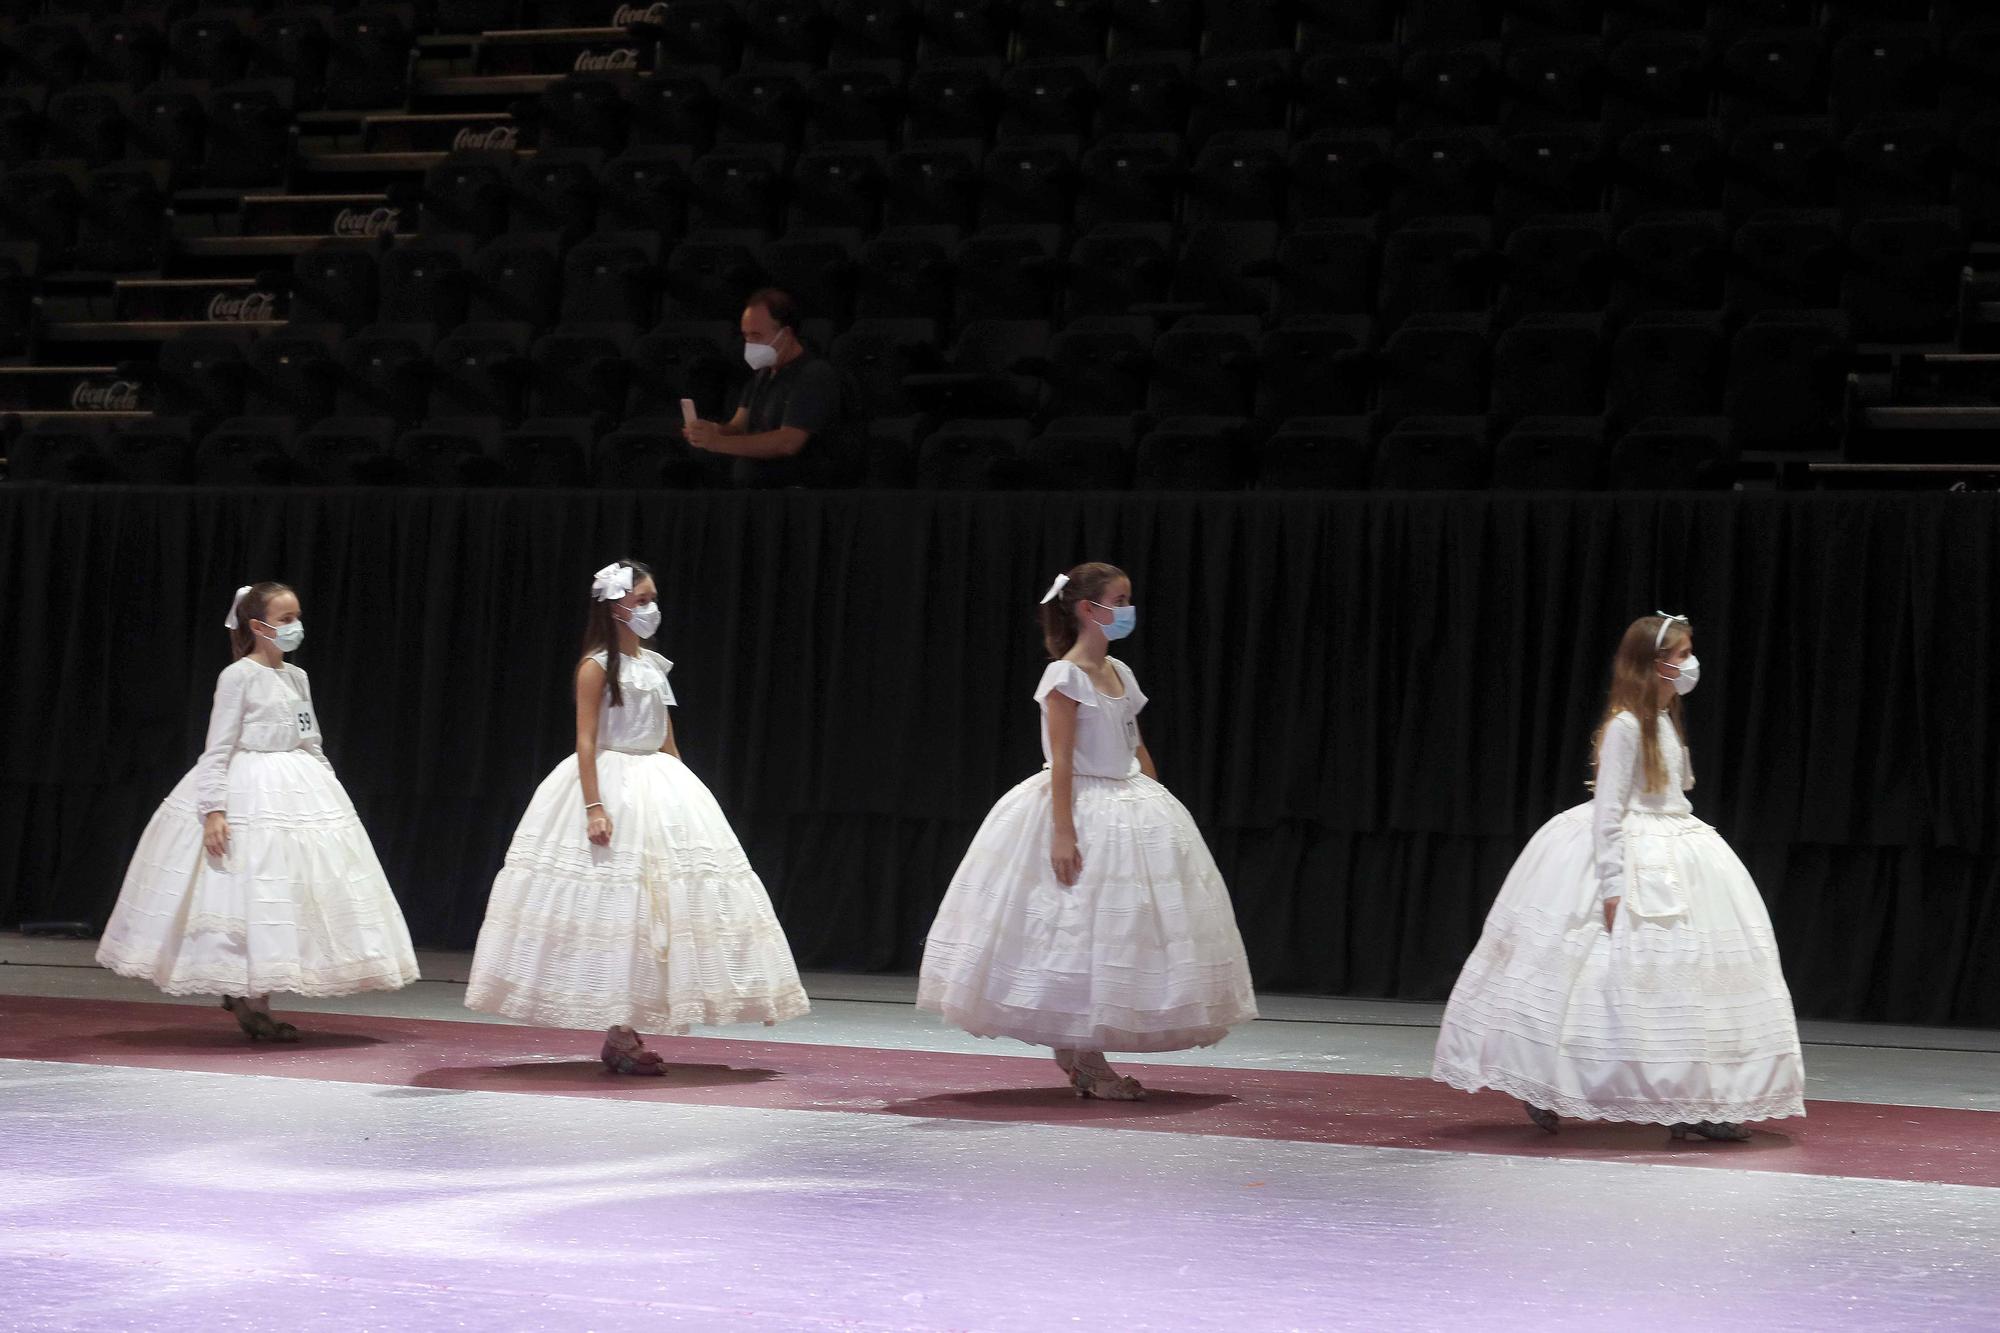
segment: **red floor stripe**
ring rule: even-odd
[[[306,1036],[296,1047],[251,1044],[222,1012],[153,1003],[0,996],[0,1058],[342,1081],[368,1084],[798,1110],[818,1110],[1212,1135],[1303,1142],[1842,1176],[2000,1187],[2000,1113],[1813,1101],[1807,1119],[1774,1122],[1747,1144],[1671,1144],[1660,1127],[1573,1124],[1551,1137],[1527,1124],[1511,1101],[1493,1093],[1468,1096],[1424,1079],[1289,1071],[1119,1064],[1154,1089],[1150,1100],[1136,1105],[1077,1100],[1050,1063],[1020,1058],[708,1038],[656,1039],[650,1043],[675,1065],[669,1077],[651,1079],[610,1077],[594,1060],[596,1035],[480,1023],[308,1014]]]

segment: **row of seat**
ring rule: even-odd
[[[672,233],[685,224],[783,229],[785,224],[873,227],[879,224],[1183,222],[1378,218],[1390,224],[1423,216],[1489,214],[1504,228],[1544,212],[1605,212],[1621,224],[1658,212],[1716,210],[1739,220],[1764,209],[1838,207],[1852,217],[1956,203],[1984,231],[2000,223],[2000,113],[1949,130],[1922,120],[1873,123],[1835,140],[1823,123],[1758,122],[1727,143],[1706,123],[1658,123],[1608,143],[1592,133],[1529,133],[1498,140],[1481,131],[1436,131],[1404,136],[1328,133],[1291,143],[1276,135],[1230,134],[1189,156],[1183,140],[1171,135],[1122,135],[1085,145],[1073,137],[1041,137],[984,149],[974,140],[934,141],[892,152],[869,142],[822,145],[794,155],[774,146],[737,145],[694,156],[686,150],[641,144],[618,155],[578,133],[529,157],[474,150],[445,157],[426,172],[422,198],[455,229],[490,233],[506,226],[509,210],[526,213],[532,227],[587,226],[600,197],[643,194],[648,224]]]
[[[1669,216],[1635,224],[1614,235],[1594,216],[1544,218],[1519,228],[1496,250],[1489,227],[1479,219],[1432,219],[1378,237],[1369,227],[1320,223],[1284,233],[1274,224],[1214,224],[1178,234],[1165,226],[1104,227],[1073,239],[1055,227],[995,227],[970,234],[937,227],[891,228],[865,240],[859,229],[802,229],[774,239],[738,232],[694,232],[668,247],[651,231],[595,233],[567,247],[555,233],[512,233],[487,241],[436,234],[383,250],[312,249],[255,279],[268,307],[293,319],[354,329],[379,321],[455,326],[468,320],[522,322],[540,330],[567,319],[649,326],[660,318],[734,320],[751,290],[783,286],[837,333],[855,319],[925,318],[948,330],[982,318],[1073,320],[1104,315],[1246,314],[1277,322],[1322,315],[1370,315],[1385,337],[1414,314],[1492,312],[1501,328],[1536,314],[1606,314],[1616,324],[1651,311],[1723,310],[1740,319],[1771,310],[1843,307],[1861,341],[1936,342],[1953,336],[1966,243],[1959,221],[1949,211],[1841,225],[1837,215],[1772,211],[1729,233],[1715,215]],[[80,234],[112,244],[151,236],[131,213],[79,210]],[[128,296],[93,316],[148,321],[173,317]],[[0,250],[0,272],[34,263]],[[41,308],[53,320],[66,306],[53,296]]]
[[[1371,414],[1388,421],[1439,414],[1489,415],[1502,423],[1551,413],[1607,416],[1619,425],[1655,415],[1726,415],[1747,449],[1822,450],[1832,445],[1847,342],[1837,315],[1768,316],[1728,335],[1713,315],[1648,316],[1608,342],[1596,320],[1536,316],[1493,339],[1481,319],[1416,316],[1378,348],[1365,320],[1316,320],[1258,333],[1255,321],[1195,316],[1156,336],[1148,319],[1093,318],[1056,335],[1041,321],[977,321],[941,352],[935,325],[919,320],[863,321],[833,340],[829,354],[845,381],[850,412],[862,421],[916,414],[958,417],[1106,415],[1290,417]],[[212,421],[240,415],[285,416],[307,424],[334,415],[377,415],[409,425],[434,416],[590,417],[600,422],[677,415],[683,397],[714,418],[727,414],[746,373],[727,325],[668,323],[638,336],[627,326],[578,323],[535,337],[521,324],[469,324],[442,338],[422,325],[376,325],[346,337],[337,328],[293,325],[257,340],[194,332],[165,344],[157,364],[0,372],[0,413],[109,406]]]
[[[1261,0],[762,0],[677,0],[643,4],[625,0],[439,0],[397,5],[352,4],[285,7],[311,40],[287,34],[283,24],[250,17],[235,0],[94,0],[78,5],[9,0],[0,13],[22,37],[0,48],[15,62],[40,56],[77,61],[152,61],[199,68],[295,55],[299,48],[339,43],[363,21],[396,35],[629,26],[658,41],[671,59],[732,69],[743,63],[798,62],[819,66],[886,60],[1113,58],[1135,54],[1342,51],[1398,42],[1408,52],[1499,38],[1533,50],[1543,39],[1605,36],[1628,45],[1610,52],[1610,67],[1643,74],[1647,65],[1680,64],[1667,37],[1724,45],[1747,30],[1793,27],[1815,19],[1817,3],[1605,5],[1574,0],[1530,0],[1506,5],[1480,0],[1299,0],[1282,6]],[[1831,9],[1836,28],[1925,19],[1923,0]],[[1508,60],[1507,70],[1525,84],[1538,69]],[[1967,5],[1965,19],[1988,17]],[[1655,45],[1629,48],[1635,38]]]
[[[370,109],[402,105],[407,97],[410,55],[415,38],[407,9],[372,7],[337,13],[321,7],[287,7],[253,18],[247,8],[171,19],[157,12],[111,13],[92,21],[81,15],[62,15],[0,28],[0,88],[61,90],[84,84],[106,84],[137,90],[163,80],[194,80],[224,84],[250,79],[275,79],[293,83],[300,107]]]
[[[1967,159],[1944,171],[1942,149],[1912,128],[1856,131],[1838,164],[1810,160],[1810,143],[1766,137],[1771,171],[1704,188],[1700,173],[1621,171],[1606,201],[1600,159],[1545,162],[1542,176],[1487,176],[1472,156],[1477,144],[1409,140],[1394,161],[1367,140],[1307,140],[1286,156],[1271,144],[1214,145],[1186,169],[1166,142],[1103,145],[1077,162],[1073,145],[1056,139],[999,147],[981,157],[946,143],[888,156],[867,148],[828,148],[805,154],[791,169],[759,152],[713,152],[694,161],[675,148],[635,148],[606,161],[597,150],[554,150],[525,157],[479,149],[445,156],[416,187],[383,198],[411,221],[400,229],[489,237],[508,229],[576,235],[603,230],[751,230],[775,234],[792,226],[875,229],[879,226],[1103,226],[1109,224],[1371,221],[1382,226],[1475,215],[1473,248],[1491,248],[1492,236],[1550,212],[1585,215],[1610,201],[1614,227],[1730,201],[1736,212],[1715,207],[1714,231],[1769,209],[1840,206],[1841,221],[1952,204],[1975,239],[2000,229],[2000,118],[1982,126],[1995,164]],[[174,171],[172,159],[90,165],[66,160],[15,165],[0,180],[0,237],[41,242],[45,265],[60,272],[83,219],[95,215],[133,234],[189,234],[145,223],[162,218]],[[1693,158],[1682,143],[1664,137],[1646,142],[1633,161]],[[239,152],[243,137],[231,131],[215,139],[209,152]],[[140,193],[153,202],[142,216],[103,217],[137,212]],[[1796,151],[1807,160],[1777,160]]]
[[[1311,217],[1495,210],[1502,216],[1606,207],[1623,217],[1663,207],[1719,207],[1740,214],[1763,207],[1843,206],[1864,212],[1898,200],[1939,203],[1954,191],[1985,196],[2000,161],[2000,113],[1983,113],[1956,124],[1937,116],[1876,117],[1842,133],[1826,118],[1763,118],[1727,132],[1707,121],[1651,120],[1609,137],[1592,127],[1499,132],[1479,127],[1415,131],[1326,130],[1290,138],[1280,132],[1231,131],[1198,145],[1173,130],[1136,128],[1088,139],[1047,129],[988,148],[976,125],[943,123],[892,150],[880,124],[815,117],[831,134],[795,154],[780,140],[717,132],[711,113],[660,79],[625,85],[589,76],[564,79],[506,116],[467,115],[464,136],[473,142],[553,149],[671,148],[675,180],[712,189],[732,181],[765,197],[744,202],[767,215],[781,187],[807,204],[828,195],[852,211],[976,208],[976,192],[1049,195],[1083,221],[1171,218],[1184,198],[1201,213],[1225,216]],[[0,164],[55,160],[100,165],[126,157],[166,162],[178,183],[276,184],[299,165],[291,149],[291,85],[269,81],[241,84],[163,83],[136,93],[96,83],[52,94],[0,92]]]
[[[749,66],[732,74],[703,64],[663,65],[633,83],[630,100],[643,120],[657,100],[673,102],[695,141],[799,143],[802,139],[1006,139],[1053,134],[1183,133],[1197,145],[1218,134],[1247,131],[1418,130],[1484,127],[1507,131],[1590,128],[1616,135],[1659,120],[1714,120],[1729,130],[1757,119],[1823,118],[1843,132],[1885,115],[1991,111],[2000,70],[2000,26],[1959,35],[1952,61],[1937,60],[1926,29],[1851,35],[1836,48],[1840,76],[1830,84],[1810,62],[1825,39],[1813,29],[1744,38],[1716,69],[1701,38],[1639,36],[1622,44],[1608,62],[1591,42],[1530,42],[1504,50],[1486,45],[1398,56],[1394,48],[1344,48],[1303,58],[1276,51],[1208,57],[1156,54],[1103,62],[1081,58],[1022,61],[953,59],[909,68],[894,62],[823,69],[809,63]]]
[[[1059,418],[1038,433],[1026,422],[965,421],[945,423],[927,432],[917,423],[914,447],[904,448],[901,434],[877,436],[873,451],[878,476],[886,460],[912,460],[910,483],[928,489],[1139,489],[1143,490],[1314,489],[1448,490],[1728,489],[1735,452],[1725,421],[1709,418],[1651,418],[1611,432],[1598,418],[1547,416],[1523,420],[1500,435],[1485,418],[1436,416],[1387,423],[1366,416],[1295,418],[1271,428],[1227,417],[1168,419],[1137,435],[1120,418]]]
[[[708,109],[723,138],[795,142],[816,121],[818,137],[889,137],[901,121],[912,138],[1185,130],[1195,141],[1233,130],[1500,125],[1515,128],[1599,122],[1621,129],[1646,120],[1831,115],[1845,127],[1886,112],[1993,107],[2000,68],[2000,23],[1959,32],[1940,51],[1934,31],[1920,25],[1864,29],[1832,42],[1822,28],[1758,30],[1719,51],[1698,34],[1637,34],[1612,47],[1577,38],[1416,50],[1346,44],[1300,57],[1288,51],[1241,51],[1195,59],[1184,49],[1119,57],[1066,56],[1022,60],[957,56],[911,66],[896,58],[830,66],[808,49],[737,67],[733,47],[663,38],[651,44],[649,21],[632,35],[654,80],[674,87],[680,100]],[[96,22],[51,20],[0,30],[0,87],[59,89],[98,82],[137,90],[163,79],[230,83],[250,78],[292,80],[300,109],[377,110],[401,107],[412,93],[410,56],[416,36],[398,7],[343,12],[285,9],[259,19],[228,13],[190,16],[164,27],[149,17],[117,15]],[[877,129],[858,135],[848,128],[858,118]]]
[[[1414,418],[1390,425],[1365,417],[1296,418],[1266,429],[1232,418],[1170,418],[1141,431],[1126,417],[1057,418],[1038,430],[1026,420],[884,420],[850,453],[846,484],[941,489],[1221,490],[1250,486],[1271,489],[1678,489],[1727,486],[1731,447],[1725,422],[1703,418],[1655,418],[1610,435],[1595,417],[1543,417],[1525,420],[1498,438],[1481,418]],[[109,426],[64,422],[29,428],[9,446],[9,483],[384,484],[706,488],[745,483],[749,474],[725,458],[689,449],[676,421],[650,418],[599,436],[586,420],[538,419],[513,427],[491,418],[442,418],[404,429],[384,418],[338,417],[302,428],[289,419],[244,417],[200,431],[186,420],[151,418]]]

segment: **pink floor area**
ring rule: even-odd
[[[1050,1063],[1035,1059],[700,1037],[652,1041],[674,1067],[668,1077],[647,1079],[611,1076],[594,1059],[597,1035],[481,1023],[307,1014],[305,1040],[293,1047],[250,1043],[221,1011],[143,1003],[0,996],[0,1059],[23,1059],[439,1089],[1107,1128],[1298,1142],[1668,1165],[2000,1187],[2000,1113],[1826,1101],[1810,1102],[1808,1119],[1772,1122],[1746,1144],[1672,1143],[1658,1126],[1568,1125],[1555,1137],[1530,1127],[1510,1100],[1492,1093],[1469,1096],[1421,1078],[1118,1063],[1154,1089],[1144,1104],[1079,1101]]]

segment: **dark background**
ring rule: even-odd
[[[806,967],[911,970],[937,900],[978,821],[999,793],[1038,767],[1034,605],[1054,572],[1086,557],[1116,561],[1133,574],[1141,628],[1122,648],[1153,698],[1143,726],[1165,780],[1195,812],[1228,878],[1261,988],[1416,998],[1445,995],[1514,854],[1540,821],[1585,797],[1588,751],[1612,646],[1630,618],[1660,608],[1692,615],[1705,679],[1690,703],[1698,806],[1748,861],[1771,906],[1802,1015],[2000,1024],[2000,687],[2000,508],[1991,496],[1056,495],[205,491],[12,487],[0,492],[0,920],[106,916],[143,822],[199,751],[233,587],[266,576],[298,585],[310,634],[297,660],[311,672],[332,759],[361,810],[420,944],[468,948],[509,835],[534,785],[571,745],[570,677],[591,570],[623,554],[657,567],[683,750],[743,835]]]

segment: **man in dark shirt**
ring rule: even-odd
[[[696,448],[735,457],[736,483],[755,488],[838,484],[845,479],[841,381],[835,367],[809,350],[799,337],[800,315],[796,301],[781,289],[763,289],[750,296],[740,322],[745,358],[754,373],[738,396],[735,414],[726,422],[697,421],[687,427],[686,438]]]

